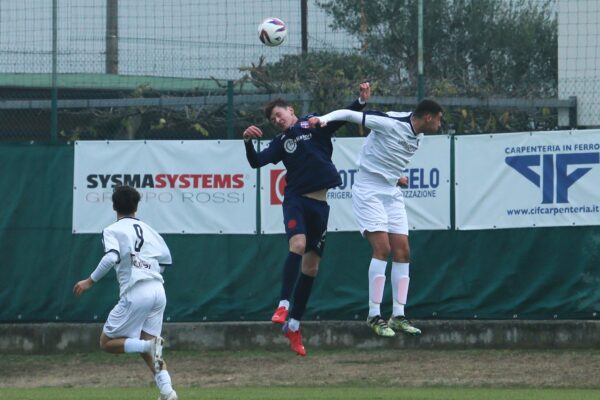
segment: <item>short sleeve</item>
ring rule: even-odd
[[[378,133],[384,133],[389,131],[393,131],[394,126],[397,121],[393,118],[389,117],[387,114],[379,112],[365,112],[363,115],[363,120],[362,125]]]
[[[160,254],[157,259],[160,266],[170,266],[172,263],[172,257],[170,251],[163,238],[159,235],[158,236],[160,239]]]

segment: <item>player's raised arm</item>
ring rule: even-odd
[[[280,146],[278,148],[276,141],[277,139],[273,140],[267,148],[258,153],[256,151],[252,143],[252,139],[260,139],[263,135],[262,130],[253,125],[244,130],[243,135],[246,152],[246,156],[249,163],[252,168],[258,168],[267,164],[272,163],[276,164],[277,162],[281,161]]]
[[[249,142],[253,139],[257,139],[262,138],[263,134],[261,129],[253,125],[247,128],[243,133],[243,138],[245,142]]]
[[[359,103],[364,104],[369,100],[371,93],[370,86],[369,82],[364,82],[359,85]]]
[[[345,109],[355,111],[362,111],[366,105],[366,103],[370,97],[371,94],[369,82],[364,82],[359,85],[359,97],[352,103],[346,106]],[[327,124],[317,125],[316,127],[327,128],[322,131],[330,135],[332,134],[344,125],[347,121],[340,120]],[[310,127],[315,129],[315,125]]]

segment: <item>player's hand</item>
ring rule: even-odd
[[[408,179],[406,176],[402,176],[398,179],[397,186],[399,186],[402,188],[407,188],[408,186]]]
[[[360,98],[362,102],[367,102],[370,97],[371,93],[370,86],[369,82],[364,82],[359,85],[359,98]]]
[[[73,289],[73,294],[74,292],[75,296],[79,296],[84,292],[90,288],[91,288],[94,282],[91,278],[87,278],[76,283]]]
[[[308,119],[309,127],[310,128],[316,128],[320,127],[322,128],[328,125],[327,124],[325,121],[321,121],[319,117],[312,117]]]
[[[248,141],[252,139],[260,138],[264,135],[263,134],[261,129],[253,125],[251,126],[250,126],[243,132],[243,136],[244,140]]]

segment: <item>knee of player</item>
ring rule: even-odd
[[[319,269],[319,265],[318,264],[314,265],[315,264],[311,265],[303,265],[302,268],[302,273],[309,276],[314,277],[318,274]]]
[[[397,262],[409,262],[410,260],[410,250],[408,246],[407,247],[403,247],[398,249],[394,249],[393,259]]]
[[[378,246],[373,247],[373,257],[379,259],[383,260],[387,260],[391,252],[391,250],[390,246],[382,245]]]
[[[295,236],[290,239],[289,244],[289,251],[303,256],[306,250],[306,240],[302,237],[297,237]]]

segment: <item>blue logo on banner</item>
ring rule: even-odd
[[[574,169],[571,173],[567,173],[567,167],[571,165],[590,164],[596,164],[600,163],[600,153],[567,153],[555,154],[533,155],[511,156],[505,158],[506,163],[538,187],[542,187],[542,204],[547,204],[554,203],[556,197],[556,203],[569,203],[568,196],[568,189],[578,180],[591,170],[591,167],[579,168]],[[530,168],[542,165],[542,176]],[[556,191],[554,185],[556,175]]]

